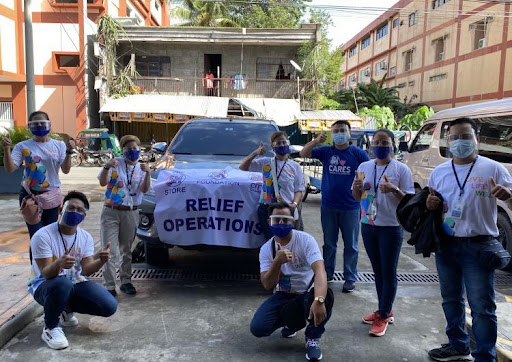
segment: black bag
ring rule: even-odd
[[[504,249],[502,245],[499,241],[495,239],[491,239],[483,243],[482,248],[479,252],[478,256],[481,263],[485,266],[490,269],[502,269],[506,267],[509,263],[511,259],[511,255]]]
[[[311,288],[308,292],[302,294],[298,294],[294,299],[282,307],[280,314],[281,319],[283,320],[286,327],[291,330],[296,331],[303,329],[306,325],[306,321],[308,318],[310,309],[315,297],[314,288],[311,287],[314,281],[314,276],[307,289]],[[327,315],[329,315],[334,304],[334,293],[328,286],[325,300],[325,304]],[[275,260],[276,248],[275,238],[272,241],[272,249],[273,257]]]

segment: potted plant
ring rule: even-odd
[[[12,173],[7,173],[4,168],[3,159],[4,155],[4,151],[3,147],[0,147],[0,180],[3,180],[0,184],[0,194],[11,193],[18,193],[23,175],[24,168],[20,167]],[[18,143],[32,138],[33,136],[29,129],[24,127],[14,127],[10,128],[6,128],[4,134],[0,134],[0,143],[7,133],[9,134],[12,142],[12,149]],[[61,139],[57,134],[50,133],[50,138]]]

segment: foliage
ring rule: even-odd
[[[389,107],[385,106],[381,107],[379,105],[375,105],[370,109],[366,107],[362,108],[359,113],[359,116],[363,118],[376,118],[376,128],[385,128],[390,130],[394,130],[397,128],[397,124],[395,120],[394,115],[392,111]]]
[[[399,121],[400,126],[407,126],[411,128],[411,130],[418,130],[422,126],[424,122],[434,114],[434,110],[428,106],[423,106],[411,114],[408,114]]]
[[[229,13],[235,17],[240,26],[248,28],[293,28],[299,26],[306,9],[306,3],[312,0],[267,0],[249,4],[236,1],[231,1],[229,7]]]
[[[16,144],[26,140],[32,139],[33,135],[30,130],[26,127],[20,127],[16,126],[9,128],[5,128],[5,133],[8,133],[11,139],[12,145],[12,149]],[[0,147],[0,166],[4,166],[3,161],[4,151],[3,147]],[[50,133],[48,137],[59,140],[63,140],[59,135],[54,133]],[[0,134],[0,143],[6,135],[4,134]]]
[[[318,109],[325,110],[339,110],[340,108],[340,104],[335,100],[327,97],[321,94],[318,100]]]
[[[230,13],[229,4],[225,1],[223,2],[217,1],[183,0],[178,1],[179,6],[171,10],[171,16],[181,21],[180,26],[191,26],[214,27],[238,27],[240,26],[235,18],[228,13]]]

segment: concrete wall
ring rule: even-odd
[[[0,16],[0,41],[1,61],[1,65],[0,70],[7,71],[13,73],[18,73],[17,64],[17,59],[16,55],[17,49],[15,33],[15,21],[4,16]]]

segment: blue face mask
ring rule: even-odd
[[[293,228],[294,228],[293,224],[277,224],[275,225],[270,225],[271,230],[275,236],[279,237],[280,238],[284,238],[289,235]]]
[[[39,137],[43,137],[47,135],[50,131],[50,127],[49,125],[47,126],[36,126],[30,127],[30,130],[32,134]]]
[[[124,153],[124,157],[128,160],[132,162],[134,162],[138,160],[140,156],[140,150],[130,150],[125,152]]]
[[[289,145],[284,146],[274,147],[273,146],[273,150],[277,155],[284,156],[288,154],[289,154],[290,148],[289,150]]]
[[[343,133],[339,132],[341,133],[336,133],[332,135],[333,142],[337,145],[342,145],[348,142],[349,140],[349,133],[345,132]]]
[[[459,139],[450,142],[449,148],[452,155],[458,158],[463,159],[468,157],[474,152],[475,148],[474,141],[472,140],[465,140]]]
[[[382,160],[387,158],[391,151],[391,149],[390,147],[382,146],[372,146],[372,150],[375,157]]]
[[[83,221],[85,217],[84,215],[77,212],[64,211],[61,218],[61,223],[62,223],[68,226],[75,226],[79,224]]]

